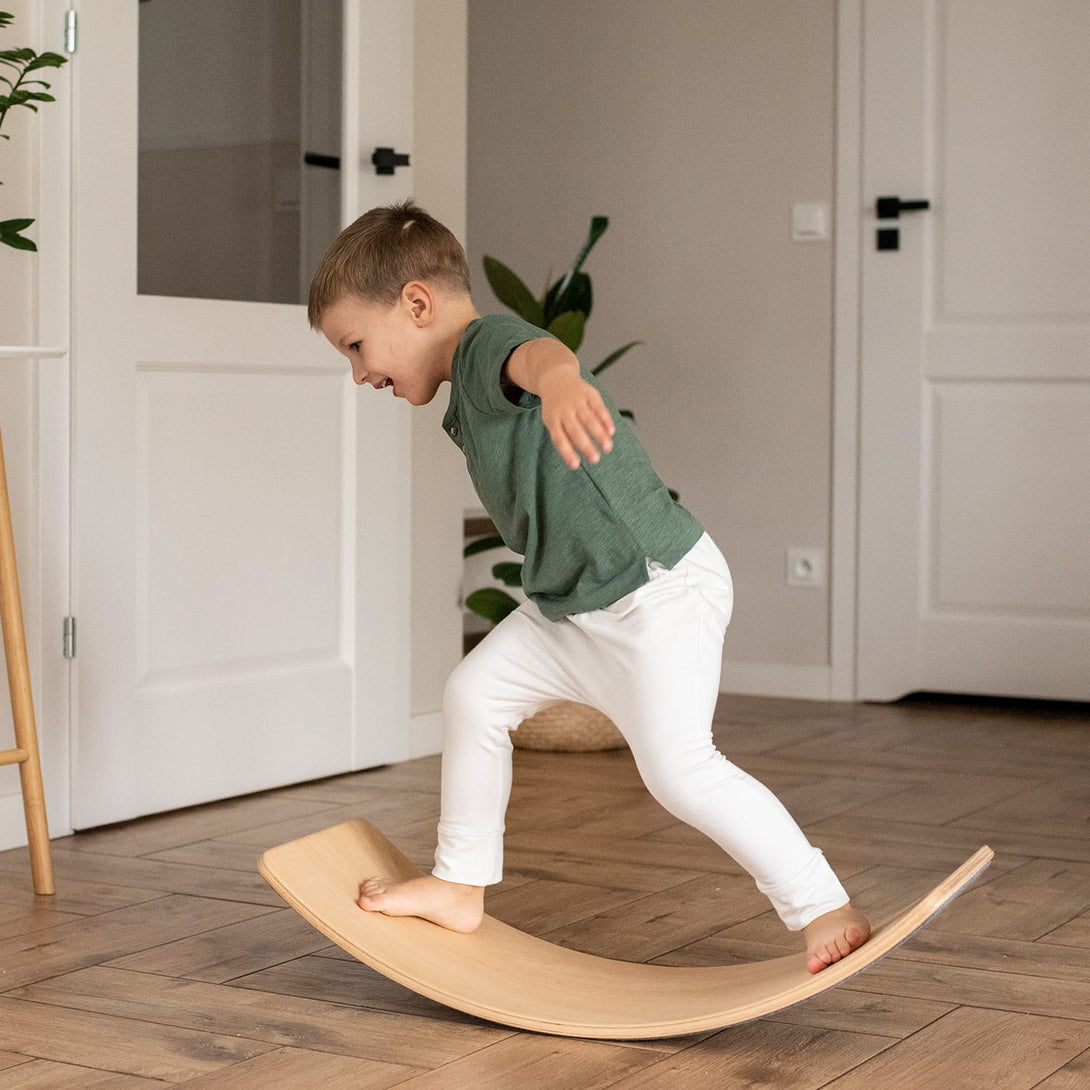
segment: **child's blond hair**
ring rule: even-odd
[[[321,260],[311,283],[308,305],[308,319],[312,327],[317,327],[324,309],[345,296],[354,295],[370,302],[392,305],[398,298],[404,285],[413,280],[434,284],[458,294],[470,294],[470,273],[463,248],[450,231],[410,199],[389,206],[371,209],[342,231]]]

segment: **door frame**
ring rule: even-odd
[[[861,334],[861,250],[865,207],[862,189],[863,0],[837,0],[835,215],[834,278],[830,606],[830,699],[846,701],[858,700],[857,667],[859,523]]]
[[[74,81],[68,64],[48,77],[56,101],[36,114],[38,205],[34,227],[37,250],[35,344],[41,347],[36,358],[36,432],[31,456],[37,487],[36,503],[30,506],[37,520],[29,535],[36,553],[22,562],[23,604],[50,833],[53,837],[70,834],[70,723],[72,702],[70,661],[62,655],[63,618],[71,615],[71,354],[71,202]],[[43,49],[67,55],[64,45],[65,12],[73,5],[65,0],[46,0],[32,8],[32,33]],[[11,826],[22,837],[21,803]],[[36,587],[25,577],[28,570],[38,573]],[[19,795],[3,801],[19,802]]]

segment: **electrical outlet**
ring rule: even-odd
[[[789,548],[786,555],[786,581],[789,587],[824,587],[826,583],[826,557],[823,549]]]

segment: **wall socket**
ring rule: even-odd
[[[812,587],[818,588],[826,586],[826,555],[824,549],[788,548],[786,556],[786,581],[788,586],[797,587]]]

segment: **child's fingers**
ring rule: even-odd
[[[580,457],[574,446],[563,432],[555,432],[550,435],[554,445],[557,450],[567,465],[572,469],[578,469],[580,465]]]
[[[581,397],[569,399],[563,406],[552,405],[545,415],[545,422],[555,447],[570,468],[578,469],[582,455],[591,463],[599,462],[603,453],[611,451],[615,424],[598,391],[586,385]]]
[[[600,461],[602,453],[608,453],[612,448],[611,433],[599,422],[590,422],[589,427],[580,420],[575,420],[567,425],[561,434],[561,442],[554,442],[570,468],[578,468],[580,461],[580,453],[590,462],[595,464]]]
[[[615,432],[615,424],[609,411],[596,392],[596,398],[590,409],[589,419],[585,419],[584,428],[584,433],[589,435],[597,446],[602,452],[607,453],[612,450],[612,438]]]

